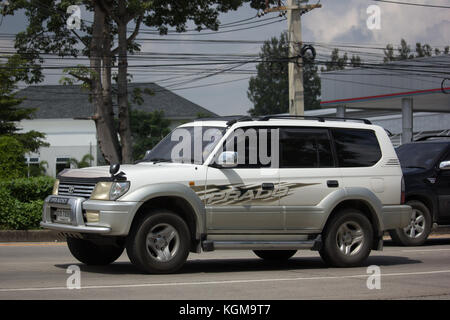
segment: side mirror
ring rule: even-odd
[[[151,150],[147,150],[145,154],[144,159],[148,157],[148,155],[152,152],[152,148]]]
[[[238,164],[238,153],[236,152],[226,151],[221,153],[217,159],[216,164],[221,167],[224,168],[232,168],[237,166]]]
[[[444,161],[439,164],[439,169],[442,170],[450,170],[450,161]]]
[[[111,164],[110,167],[110,173],[113,178],[119,171],[120,169],[120,164],[116,163],[118,164]]]

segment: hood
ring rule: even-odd
[[[130,181],[132,186],[136,186],[156,183],[171,182],[183,182],[192,180],[195,175],[196,177],[196,169],[199,165],[190,164],[168,163],[162,163],[142,162],[134,165],[121,165],[119,172],[123,172],[127,180]],[[66,169],[58,175],[59,178],[88,179],[92,181],[111,180],[111,176],[109,172],[109,166],[101,166],[99,167],[93,167],[78,169]]]

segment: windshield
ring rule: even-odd
[[[198,126],[193,126],[191,127],[178,127],[167,136],[153,149],[145,157],[142,161],[151,162],[171,162],[197,164],[203,164],[206,159],[220,140],[227,129],[224,127]]]
[[[407,168],[421,168],[428,169],[432,167],[436,160],[442,153],[445,150],[446,146],[445,144],[437,143],[413,143],[407,144],[401,146],[396,149],[398,157],[402,167]]]

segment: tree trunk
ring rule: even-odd
[[[103,43],[103,64],[102,81],[104,114],[105,122],[109,124],[109,126],[113,128],[113,137],[112,142],[113,144],[119,159],[119,161],[121,157],[120,152],[120,146],[119,141],[117,135],[117,129],[114,116],[112,93],[112,74],[111,69],[112,65],[111,46],[111,30],[109,22],[105,23]]]
[[[119,0],[119,21],[117,21],[118,27],[118,78],[117,82],[118,86],[118,97],[119,119],[119,132],[122,149],[122,163],[132,163],[132,141],[130,123],[129,106],[127,84],[127,74],[128,70],[127,65],[127,26],[128,22],[126,16],[126,5],[124,0]]]
[[[105,19],[105,14],[98,5],[97,2],[94,2],[94,18],[92,36],[92,40],[90,46],[90,65],[92,73],[91,76],[91,93],[95,111],[94,119],[96,124],[98,144],[106,161],[110,163],[119,163],[119,153],[116,147],[117,136],[113,121],[111,121],[111,114],[105,109],[104,96],[102,90],[102,66],[103,46]]]

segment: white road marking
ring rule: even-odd
[[[367,278],[370,274],[361,274],[359,275],[336,276],[314,277],[282,278],[262,279],[227,280],[221,281],[184,282],[158,283],[135,284],[113,285],[89,286],[81,287],[81,289],[101,289],[124,288],[156,287],[182,286],[203,285],[227,284],[246,283],[276,282],[281,281],[291,281],[314,280],[350,279],[353,278]],[[437,270],[433,271],[414,272],[402,273],[393,273],[381,274],[382,277],[407,276],[410,275],[424,275],[435,274],[450,273],[450,270]],[[35,288],[22,288],[0,289],[0,292],[34,291],[68,290],[67,287],[37,287]],[[70,290],[71,291],[80,291],[78,290]]]
[[[450,248],[446,248],[448,249],[417,249],[403,250],[400,251],[404,252],[426,252],[431,251],[429,252],[438,251],[450,251]]]

